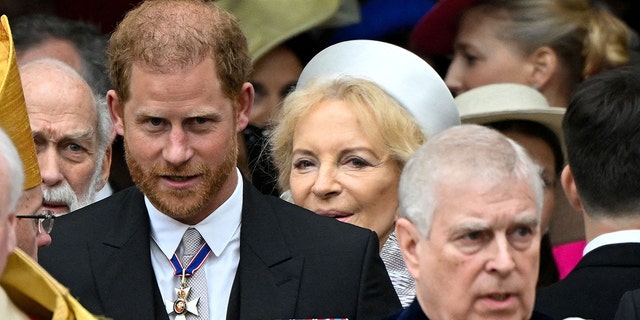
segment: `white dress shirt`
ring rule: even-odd
[[[612,244],[625,243],[640,243],[640,230],[623,230],[614,232],[606,233],[598,236],[589,242],[588,242],[583,251],[583,256],[589,252],[599,247]]]
[[[109,183],[107,182],[102,189],[101,189],[95,194],[95,198],[94,202],[96,202],[105,198],[108,197],[113,194],[113,190]]]
[[[176,251],[187,228],[192,227],[196,228],[212,250],[203,267],[196,272],[205,272],[207,281],[209,305],[209,314],[211,319],[225,319],[231,290],[240,258],[240,232],[243,191],[243,183],[241,173],[236,169],[238,177],[238,183],[230,198],[204,220],[193,226],[186,225],[167,216],[155,208],[145,196],[145,203],[150,216],[151,230],[151,262],[163,300],[172,306],[176,296],[175,289],[180,287],[180,277],[175,276],[170,260]],[[174,319],[176,314],[172,314],[169,318]]]

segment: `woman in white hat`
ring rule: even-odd
[[[285,99],[279,120],[271,136],[272,152],[279,171],[279,184],[282,190],[290,190],[291,201],[318,214],[373,230],[379,237],[382,258],[403,306],[409,305],[415,296],[415,284],[404,264],[394,233],[395,222],[398,216],[398,184],[401,171],[409,156],[430,136],[448,127],[459,124],[459,117],[451,95],[437,73],[420,58],[406,50],[386,43],[364,40],[356,40],[339,43],[324,50],[314,57],[304,69],[294,92]]]

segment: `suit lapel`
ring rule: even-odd
[[[142,193],[136,189],[123,203],[118,216],[104,240],[90,245],[89,249],[90,261],[95,272],[95,278],[97,290],[101,296],[101,300],[108,315],[115,319],[139,319],[146,318],[155,313],[157,318],[167,318],[151,264],[150,255],[150,224]]]
[[[294,314],[296,305],[300,278],[304,260],[300,258],[294,258],[289,250],[280,225],[278,219],[268,201],[245,179],[244,184],[244,191],[240,249],[240,260],[236,280],[239,284],[239,302],[231,301],[229,306],[239,305],[240,319],[247,319],[266,318],[272,319]],[[237,298],[237,292],[232,292],[231,300]]]

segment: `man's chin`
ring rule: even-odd
[[[192,195],[188,197],[183,197],[172,195],[154,193],[147,195],[152,203],[158,210],[171,217],[177,220],[182,220],[188,218],[201,210],[204,205],[203,201],[197,201],[197,199],[203,199],[202,195]]]

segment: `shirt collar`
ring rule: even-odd
[[[242,198],[243,183],[242,176],[236,167],[236,173],[238,177],[238,182],[234,191],[230,197],[219,207],[201,222],[193,226],[182,223],[166,215],[153,206],[145,194],[144,198],[146,207],[149,213],[151,229],[151,236],[166,257],[170,259],[176,251],[187,228],[192,227],[196,228],[200,233],[215,255],[219,257],[240,227],[243,196]]]
[[[640,243],[640,230],[623,230],[614,232],[606,233],[598,236],[586,244],[583,252],[583,256],[595,249],[606,245],[622,243]]]

